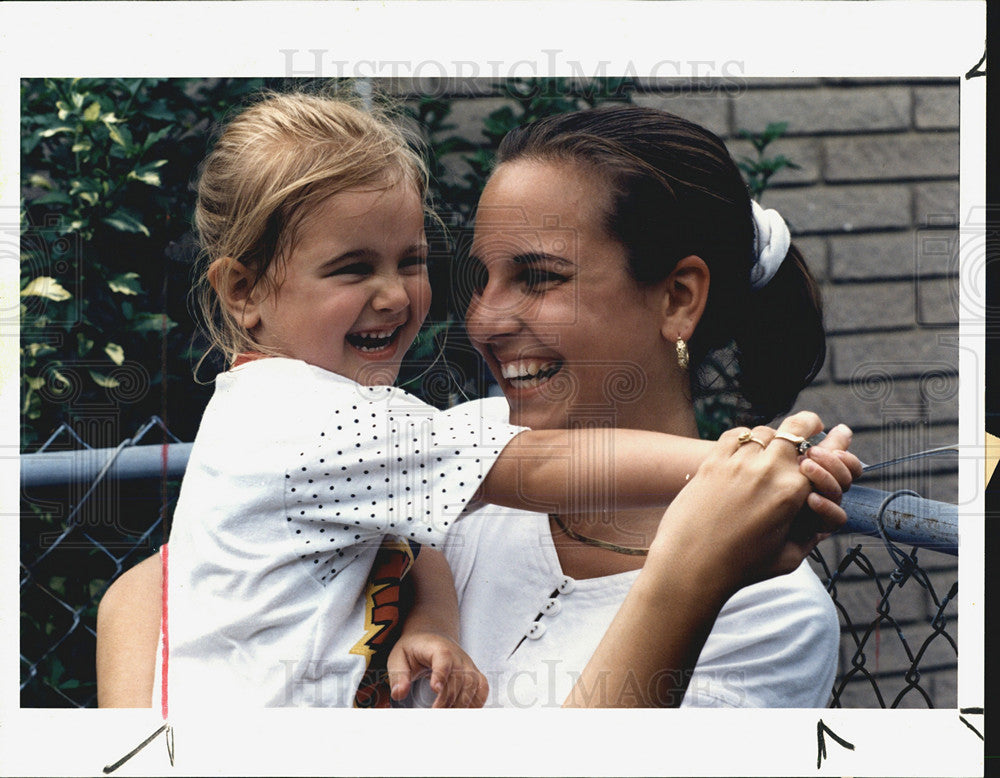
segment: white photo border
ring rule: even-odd
[[[740,67],[740,77],[949,77],[961,79],[961,214],[968,225],[985,205],[985,78],[963,78],[984,53],[986,4],[979,2],[884,2],[668,2],[372,2],[0,3],[0,214],[16,213],[19,201],[19,79],[49,76],[286,76],[390,75],[384,72],[350,72],[369,62],[424,63],[420,76],[455,74],[546,76],[604,73],[611,75],[727,76],[722,67]],[[984,773],[983,742],[959,719],[960,708],[983,707],[983,461],[961,457],[960,494],[979,494],[977,505],[962,507],[958,640],[961,654],[957,710],[887,710],[483,711],[479,712],[298,710],[251,711],[176,725],[176,765],[171,769],[161,737],[116,772],[121,775],[252,774],[507,774],[971,775]],[[0,576],[0,766],[7,775],[95,775],[160,726],[157,711],[19,709],[17,509],[17,334],[8,327],[0,333],[0,446]],[[984,442],[984,322],[963,303],[959,443],[967,450]],[[855,746],[853,752],[826,738],[827,758],[816,769],[818,720]],[[17,272],[8,262],[0,268],[0,298],[16,300]],[[298,63],[310,51],[323,51],[321,73]],[[288,51],[297,52],[293,71],[288,73]],[[981,730],[982,716],[966,716]]]

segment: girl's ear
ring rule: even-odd
[[[707,300],[710,282],[710,272],[704,260],[694,254],[680,260],[670,275],[666,278],[661,310],[661,335],[670,342],[674,342],[679,338],[686,340],[690,339],[704,311]]]
[[[249,267],[229,256],[215,259],[210,265],[207,272],[208,279],[224,307],[246,331],[250,331],[260,323],[260,289],[255,287],[255,274]]]

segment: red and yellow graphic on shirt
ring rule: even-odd
[[[388,707],[390,702],[386,663],[387,657],[397,637],[412,598],[411,588],[403,585],[403,579],[412,566],[419,548],[399,538],[385,537],[370,572],[365,592],[365,635],[351,648],[350,653],[366,657],[366,670],[355,697],[355,707]]]

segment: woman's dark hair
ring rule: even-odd
[[[710,271],[710,288],[705,311],[689,343],[693,396],[705,393],[703,366],[710,353],[735,345],[738,362],[737,390],[749,405],[752,418],[769,419],[788,410],[801,390],[814,378],[825,358],[825,338],[818,287],[794,244],[773,279],[761,290],[751,291],[749,277],[755,258],[751,203],[745,182],[722,141],[711,132],[677,116],[655,109],[621,104],[545,118],[511,131],[499,145],[497,165],[519,159],[574,162],[589,167],[610,185],[611,203],[604,227],[626,248],[631,276],[640,284],[654,284],[668,277],[680,259],[694,254],[704,260]]]

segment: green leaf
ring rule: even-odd
[[[91,140],[86,137],[80,137],[71,148],[71,152],[74,154],[91,150],[93,145]]]
[[[30,356],[35,358],[56,352],[56,348],[47,343],[30,343],[24,347]]]
[[[46,298],[57,302],[66,300],[72,297],[71,293],[61,286],[54,278],[45,276],[38,277],[29,282],[20,293],[21,296],[33,296]]]
[[[98,120],[101,110],[101,105],[96,101],[87,106],[82,115],[83,121],[92,122]]]
[[[122,365],[124,360],[124,350],[120,345],[110,342],[105,347],[104,351],[116,365]]]
[[[113,142],[128,151],[133,146],[131,133],[126,126],[116,126],[112,124],[107,124],[109,134]]]
[[[44,176],[38,173],[32,173],[28,180],[29,186],[41,188],[49,190],[53,188],[52,182]]]
[[[139,281],[139,274],[134,272],[127,272],[129,273],[120,274],[109,280],[108,285],[111,290],[118,293],[129,295],[136,295],[141,294],[143,290]]]
[[[48,192],[37,197],[29,200],[30,204],[35,205],[68,205],[72,204],[72,199],[66,193],[53,191],[54,192]]]
[[[49,581],[49,588],[54,592],[61,595],[65,595],[65,589],[66,577],[62,576],[52,576]]]
[[[58,659],[60,658],[54,656],[52,662],[52,668],[49,680],[53,685],[57,685],[65,670],[63,663]],[[51,626],[51,622],[45,626],[47,626],[47,627]]]
[[[147,165],[143,165],[130,172],[127,177],[129,180],[135,180],[157,187],[161,186],[161,181],[159,173],[154,169]],[[161,160],[159,164],[164,164],[167,160]]]
[[[768,139],[772,140],[783,134],[787,130],[788,122],[784,121],[780,122],[773,122],[768,124],[764,131],[763,136]]]
[[[74,128],[67,126],[59,126],[37,132],[40,138],[49,138],[61,132],[74,132]]]
[[[82,332],[77,333],[78,348],[77,349],[79,358],[85,356],[93,348],[94,342],[93,340],[85,336]]]
[[[141,110],[142,115],[155,120],[171,121],[177,118],[176,114],[172,110],[168,108],[165,101],[161,99],[151,105],[146,107]]]
[[[141,233],[148,237],[150,236],[149,229],[133,215],[123,210],[118,210],[110,216],[102,218],[102,221],[112,227],[122,232],[135,233]]]
[[[117,388],[121,383],[116,379],[96,372],[92,370],[88,370],[89,374],[96,384],[104,388]]]
[[[27,384],[29,389],[34,391],[42,388],[45,384],[45,378],[39,377],[25,376],[25,380]]]
[[[158,333],[174,327],[178,325],[163,314],[140,313],[134,318],[130,328],[133,332],[142,333],[154,332]]]
[[[436,339],[438,335],[447,331],[450,326],[450,322],[445,321],[432,324],[421,330],[415,339],[412,355],[414,359],[425,359],[429,357],[434,353],[436,344]]]
[[[151,133],[150,133],[142,145],[142,152],[146,151],[158,142],[170,134],[175,128],[171,125]],[[166,159],[161,162],[166,162]]]

